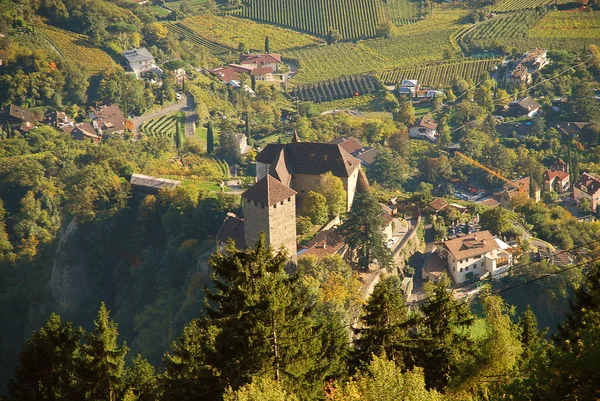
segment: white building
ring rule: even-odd
[[[494,238],[489,231],[482,231],[470,235],[461,237],[443,242],[437,244],[437,252],[440,258],[446,263],[448,271],[456,284],[460,284],[466,281],[475,280],[483,276],[488,273],[494,277],[503,275],[513,263],[513,257],[510,246],[498,238]]]
[[[431,116],[427,115],[422,117],[417,120],[415,125],[409,127],[409,137],[416,139],[426,139],[432,142],[436,142],[439,136],[437,130],[438,122],[434,120]]]
[[[136,48],[138,49],[128,50],[123,52],[123,55],[127,61],[130,70],[139,78],[142,73],[148,72],[159,68],[156,65],[154,57],[150,53],[146,48]]]

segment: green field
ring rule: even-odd
[[[427,66],[420,66],[406,67],[382,72],[377,75],[385,84],[396,84],[400,82],[404,79],[413,79],[418,80],[420,84],[440,88],[449,86],[455,77],[459,77],[472,82],[477,82],[482,73],[491,71],[502,62],[500,59],[485,59],[479,60],[468,59],[450,62],[440,63]]]
[[[419,21],[419,17],[421,10],[422,0],[389,0],[385,3],[388,18],[397,26],[413,23]]]
[[[35,29],[36,34],[40,35],[51,43],[62,57],[68,62],[75,64],[80,64],[87,68],[90,74],[96,74],[107,70],[114,66],[112,58],[105,52],[97,46],[90,42],[87,36],[78,34],[49,26],[36,26]]]
[[[247,0],[239,15],[254,20],[276,24],[322,37],[326,36],[330,28],[337,29],[344,40],[374,37],[379,23],[385,19],[384,7],[381,0]]]
[[[493,9],[494,12],[508,12],[531,9],[535,9],[537,7],[559,4],[564,4],[569,3],[574,1],[570,0],[505,0],[497,2],[495,7]]]
[[[206,4],[206,0],[185,0],[186,5],[192,9],[192,10],[196,10],[202,7]],[[165,2],[165,7],[169,9],[174,11],[178,11],[180,8],[182,3],[184,3],[184,0],[177,0],[175,1],[169,1]]]
[[[196,45],[203,46],[207,48],[211,53],[215,55],[219,55],[228,54],[234,51],[234,49],[219,44],[215,42],[210,41],[201,36],[195,31],[189,28],[181,22],[176,23],[166,23],[165,26],[168,30],[190,42]]]

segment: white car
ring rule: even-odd
[[[177,93],[176,96],[177,100],[181,100],[182,99],[182,95],[179,93]]]

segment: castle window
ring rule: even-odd
[[[324,156],[324,160],[327,161],[328,160],[328,156],[326,153]]]
[[[284,201],[281,201],[281,205],[283,206],[284,205]]]
[[[274,204],[274,208],[277,208],[277,204]]]
[[[288,200],[288,202],[291,202],[291,197],[289,197]]]

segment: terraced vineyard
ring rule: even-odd
[[[422,65],[442,59],[446,50],[459,51],[460,47],[452,41],[452,35],[460,26],[458,21],[466,14],[466,10],[444,10],[425,20],[414,24],[403,26],[393,37],[367,40],[356,43],[339,43],[334,45],[303,49],[286,53],[287,58],[296,59],[300,68],[298,74],[294,78],[295,82],[302,83],[313,83],[346,75],[353,75],[415,65]]]
[[[171,114],[165,115],[151,120],[145,123],[140,127],[140,131],[147,135],[152,136],[166,136],[172,138],[174,138],[176,131],[177,116],[176,112]]]
[[[475,46],[483,47],[488,46],[499,39],[522,38],[526,37],[528,32],[545,13],[541,10],[539,11],[527,11],[500,16],[478,24],[473,28],[466,31],[457,38],[465,49],[469,49]]]
[[[573,2],[572,0],[506,0],[503,2],[499,2],[493,9],[494,12],[508,12],[531,9],[535,9],[537,7],[552,5],[565,4]]]
[[[389,19],[397,26],[409,24],[419,21],[419,17],[421,5],[421,0],[387,0],[385,3]]]
[[[330,28],[334,28],[338,30],[344,40],[367,38],[376,36],[376,30],[379,23],[385,19],[384,8],[381,0],[246,0],[247,6],[242,9],[240,15],[246,18],[276,24],[323,37],[327,35]]]
[[[314,84],[297,86],[292,90],[292,95],[303,101],[321,102],[349,98],[356,96],[356,94],[361,95],[369,94],[377,91],[382,88],[380,83],[373,76],[367,75],[360,75],[356,76],[346,76],[331,80],[319,82]]]
[[[199,35],[193,30],[184,25],[180,22],[177,23],[166,23],[165,26],[168,30],[180,36],[182,36],[187,40],[194,44],[206,47],[212,54],[216,55],[220,55],[235,51],[233,49],[208,40]]]
[[[105,52],[90,42],[87,36],[48,26],[35,26],[36,32],[48,40],[66,61],[75,64],[83,64],[91,75],[100,73],[109,69],[114,65],[112,58]]]
[[[422,66],[408,67],[385,71],[376,75],[386,84],[398,84],[404,79],[411,79],[418,80],[420,84],[437,88],[448,87],[456,76],[476,83],[482,73],[491,71],[501,63],[501,59],[485,59],[481,60],[472,60],[443,63],[427,66]]]
[[[177,24],[189,33],[197,35],[197,40],[202,40],[229,49],[236,49],[241,41],[251,49],[260,51],[264,49],[265,37],[270,37],[270,51],[283,51],[287,49],[303,47],[317,43],[318,39],[312,36],[270,25],[262,24],[230,16],[220,16],[207,14],[188,18]]]

